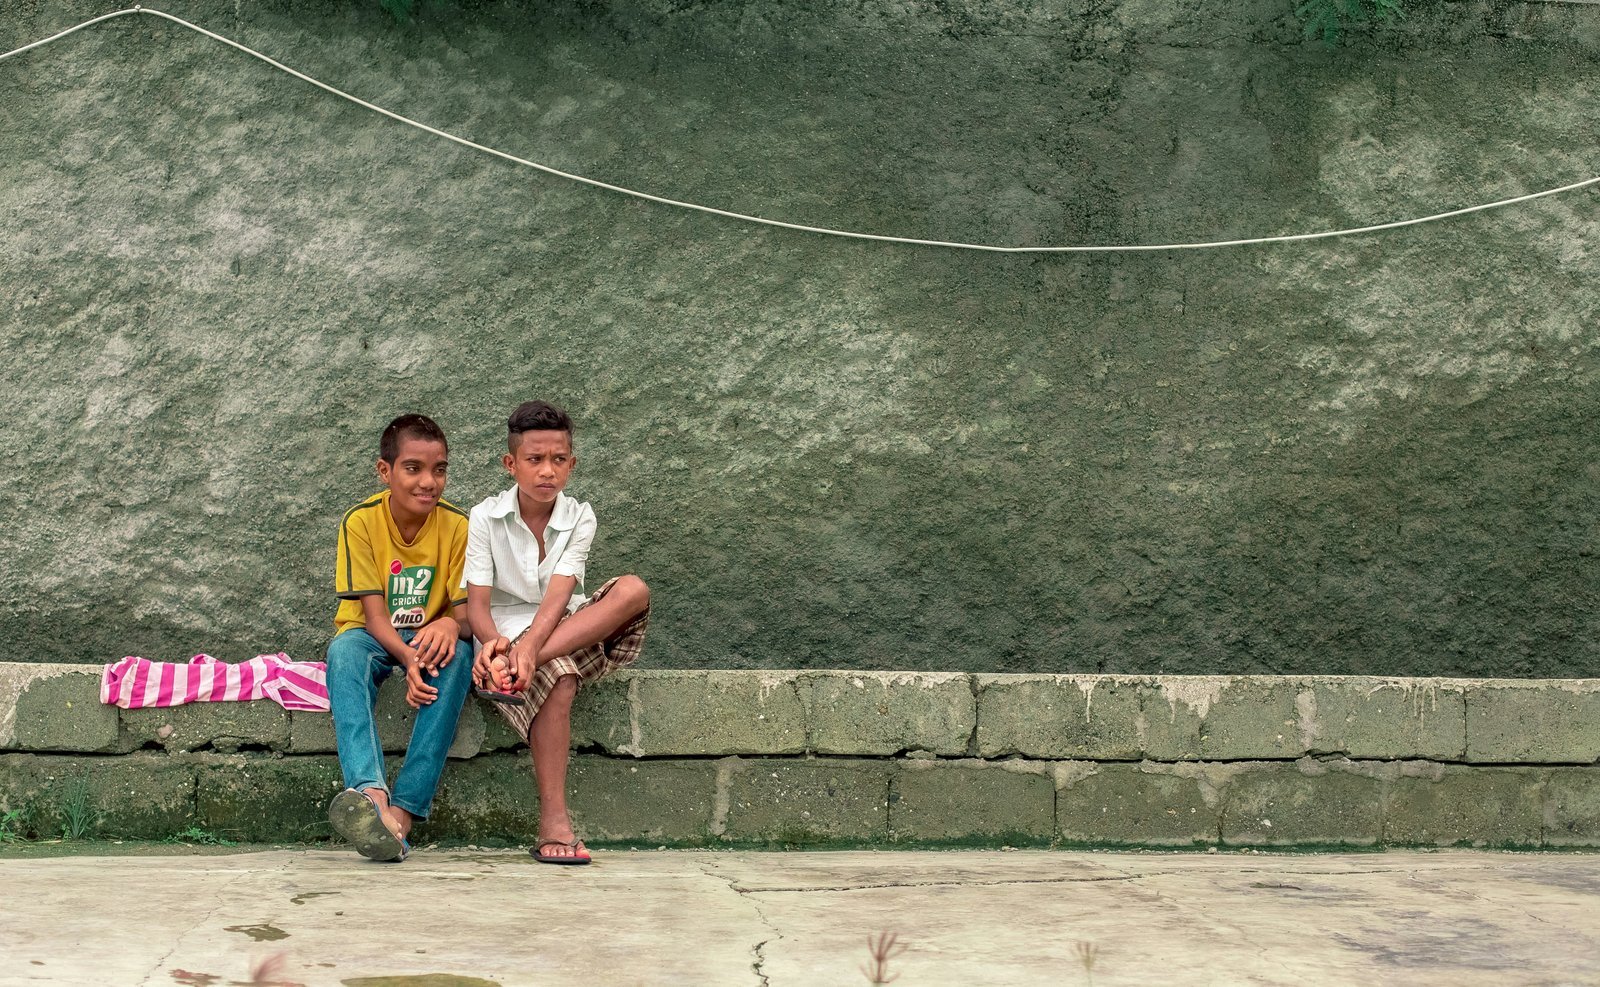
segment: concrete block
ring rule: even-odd
[[[603,841],[699,845],[709,842],[716,795],[717,763],[709,761],[627,761],[595,756],[575,756],[569,774],[569,801],[576,827],[587,837]]]
[[[1274,676],[1244,676],[1230,679],[1211,701],[1202,718],[1199,749],[1202,760],[1293,759],[1308,753],[1309,739],[1300,730],[1300,704],[1301,682],[1294,678]]]
[[[1387,679],[1351,676],[1310,679],[1299,691],[1300,726],[1311,752],[1341,752],[1353,759],[1392,759],[1411,758],[1458,761],[1464,757],[1466,738],[1465,690],[1458,680],[1432,679]]]
[[[459,715],[456,729],[451,745],[447,751],[447,757],[453,759],[465,759],[474,757],[480,753],[486,734],[486,717],[494,714],[483,709],[483,703],[469,694]]]
[[[1038,758],[1133,759],[1141,756],[1140,718],[1142,694],[1149,686],[1149,679],[1106,675],[977,675],[978,698],[977,737],[978,754],[988,758],[1017,754]]]
[[[976,703],[969,675],[956,673],[818,671],[802,674],[798,684],[808,718],[811,751],[821,754],[854,755],[892,755],[908,750],[950,755],[965,755],[976,719]]]
[[[1543,808],[1544,812],[1543,843],[1552,847],[1600,847],[1600,766],[1583,767],[1557,767],[1548,769]]]
[[[895,770],[891,761],[831,759],[810,760],[762,759],[729,762],[725,771],[727,812],[720,834],[725,840],[784,843],[801,846],[844,842],[878,844],[887,840],[890,779]]]
[[[81,757],[20,754],[0,755],[0,811],[21,810],[21,831],[42,838],[67,836],[157,839],[185,830],[195,822],[195,769],[191,763],[162,754],[136,753],[118,757]]]
[[[1466,760],[1470,762],[1513,763],[1593,763],[1600,759],[1600,679],[1576,680],[1485,680],[1470,683],[1466,689]]]
[[[892,842],[931,843],[1004,842],[1019,846],[1048,844],[1054,837],[1055,783],[1045,766],[1021,762],[991,762],[968,760],[950,761],[907,761],[890,781],[889,836]]]
[[[1537,769],[1476,767],[1412,762],[1399,766],[1399,775],[1390,783],[1383,842],[1394,845],[1536,847],[1541,841],[1544,822],[1544,786],[1547,772]]]
[[[119,747],[123,750],[135,750],[156,745],[170,752],[194,751],[209,748],[226,754],[250,747],[284,751],[289,747],[290,729],[289,713],[270,699],[245,702],[203,702],[171,707],[119,710],[120,732]]]
[[[196,771],[196,825],[219,836],[246,842],[310,842],[336,838],[327,820],[328,801],[344,787],[337,757],[326,755],[279,757],[245,754],[192,756]]]
[[[625,671],[580,688],[574,700],[571,718],[572,740],[574,748],[597,747],[609,753],[632,753],[633,736],[630,691],[633,675]]]
[[[1137,764],[1071,762],[1056,766],[1056,826],[1058,839],[1070,843],[1101,845],[1185,846],[1216,843],[1219,839],[1220,812],[1190,765],[1177,766],[1148,762]]]
[[[538,835],[538,801],[528,758],[512,754],[484,754],[460,763],[448,765],[442,777],[430,820],[418,826],[417,835],[420,840],[465,840],[492,845],[529,842]]]
[[[1383,838],[1384,783],[1382,777],[1361,770],[1350,762],[1330,763],[1304,759],[1293,764],[1263,763],[1250,765],[1228,781],[1223,789],[1222,839],[1227,844],[1303,846],[1375,845]]]
[[[1225,676],[1159,676],[1140,686],[1140,710],[1138,717],[1143,755],[1149,759],[1159,761],[1192,761],[1201,759],[1201,736],[1205,717],[1232,679]]]
[[[117,708],[100,702],[100,667],[56,663],[0,664],[0,749],[96,753],[116,749],[118,737]]]
[[[797,690],[798,671],[703,671],[697,670],[635,673],[639,738],[635,756],[684,755],[756,755],[800,753],[806,750],[806,714]]]
[[[492,702],[475,698],[468,701],[481,704],[485,731],[481,746],[481,752],[491,752],[527,750],[526,740],[518,734],[511,724]]]
[[[333,753],[337,751],[331,714],[326,712],[306,711],[289,711],[289,740],[285,751],[295,755]]]
[[[710,842],[718,763],[711,761],[635,761],[580,754],[569,763],[568,803],[579,835],[592,842],[634,842],[640,845],[703,845]],[[471,839],[480,843],[502,841],[529,844],[538,836],[538,799],[528,759],[512,754],[483,755],[446,769],[433,818],[419,833],[419,839]]]

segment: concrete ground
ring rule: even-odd
[[[793,852],[599,851],[588,869],[541,866],[513,851],[422,850],[402,865],[373,865],[346,851],[277,849],[220,855],[11,857],[0,859],[0,984],[286,984],[318,985],[865,984],[869,934],[892,930],[906,950],[888,963],[899,984],[1269,984],[1466,985],[1600,984],[1600,855],[1449,851],[1312,855],[1037,852]]]

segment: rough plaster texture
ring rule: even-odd
[[[657,590],[649,663],[665,666],[1580,676],[1596,674],[1596,313],[1600,308],[1595,192],[1385,236],[1210,253],[1015,257],[841,242],[667,210],[516,169],[371,116],[177,27],[126,17],[0,66],[0,396],[4,401],[0,608],[12,661],[321,653],[329,628],[333,528],[342,509],[369,493],[376,431],[396,412],[430,411],[453,435],[453,498],[468,505],[501,486],[495,459],[506,409],[534,394],[565,403],[581,423],[573,493],[594,503],[602,524],[592,576],[638,570]],[[691,200],[810,223],[916,236],[1030,244],[1175,241],[1333,228],[1425,213],[1588,177],[1594,170],[1600,6],[1438,2],[1333,51],[1300,40],[1289,2],[675,4],[653,0],[447,7],[400,27],[372,4],[172,0],[164,6],[396,110],[553,165]],[[85,0],[21,0],[0,17],[0,48],[17,46],[108,8]]]

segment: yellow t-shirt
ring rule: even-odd
[[[340,526],[335,573],[336,594],[341,600],[335,618],[336,634],[366,625],[361,596],[384,594],[391,620],[397,630],[418,629],[466,601],[462,585],[469,516],[441,498],[411,543],[403,541],[389,508],[389,491],[385,490],[347,511]]]

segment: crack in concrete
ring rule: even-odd
[[[1188,869],[1055,878],[1023,878],[1000,880],[943,880],[912,882],[889,882],[843,886],[788,886],[747,888],[737,884],[737,879],[718,875],[719,879],[727,881],[734,890],[742,894],[779,893],[843,892],[895,888],[952,887],[998,887],[1028,885],[1118,882],[1134,882],[1149,878],[1206,874],[1204,869]],[[1237,874],[1265,874],[1279,876],[1319,876],[1336,877],[1406,873],[1414,876],[1418,872],[1415,868],[1394,867],[1357,870],[1300,869],[1290,870],[1245,868],[1229,868]],[[1485,870],[1493,867],[1454,867],[1434,870],[1428,873],[1441,873],[1453,870]]]
[[[890,882],[845,886],[808,886],[744,888],[733,886],[742,894],[836,892],[848,892],[892,888],[965,887],[1000,887],[1021,885],[1086,883],[1129,881],[1152,875],[1109,875],[1093,877],[1020,879],[992,881],[973,880],[969,881]]]
[[[156,962],[152,968],[142,979],[141,983],[150,983],[164,969],[174,953],[182,946],[184,939],[206,923],[212,920],[224,904],[224,896],[235,885],[251,875],[250,870],[242,870],[235,877],[227,882],[215,895],[214,903],[210,909],[176,937],[169,948]],[[277,868],[280,872],[287,868],[287,863]]]
[[[761,923],[772,933],[771,937],[755,943],[751,948],[753,958],[751,969],[762,987],[770,987],[770,980],[763,968],[766,962],[765,949],[768,944],[785,938],[775,924],[767,917],[758,900],[750,897],[751,890],[739,886],[736,878],[715,873],[715,863],[701,864],[700,870],[704,876],[725,883],[729,889],[747,901]]]
[[[762,987],[770,987],[769,979],[762,969],[765,963],[764,948],[770,940],[763,940],[755,944],[752,950],[756,958],[752,965],[752,969],[758,978]]]
[[[1421,872],[1413,871],[1407,876],[1412,883],[1439,894],[1458,894],[1484,904],[1508,908],[1518,912],[1541,924],[1562,927],[1530,911],[1524,907],[1508,901],[1484,897],[1465,888],[1441,885],[1436,882],[1423,881],[1418,877]],[[1427,873],[1439,873],[1435,871]]]

